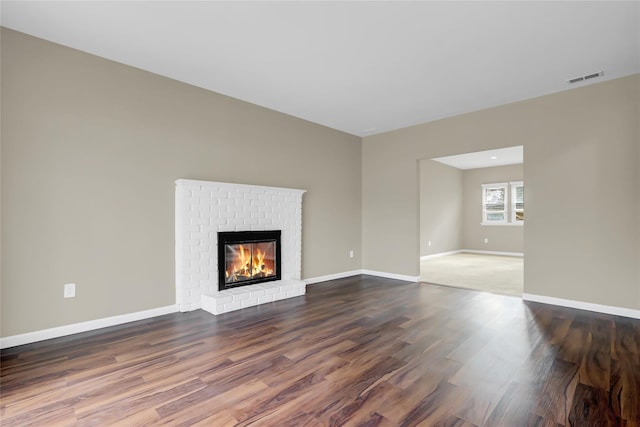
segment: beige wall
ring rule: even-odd
[[[462,249],[523,253],[523,225],[481,225],[482,219],[482,194],[481,185],[485,184],[506,182],[523,181],[523,164],[465,170],[463,174],[463,187],[464,201],[462,235]],[[488,239],[488,243],[484,243],[484,238]]]
[[[1,51],[1,116],[2,337],[174,304],[174,179],[183,178],[290,187],[306,189],[303,208],[303,276],[307,278],[361,268],[417,276],[420,234],[419,160],[521,144],[526,147],[527,223],[524,229],[524,250],[527,256],[524,292],[623,307],[640,308],[640,107],[640,79],[638,75],[365,138],[363,142],[356,137],[116,63],[3,29]],[[78,283],[77,299],[62,299],[62,284]],[[235,168],[240,162],[249,168],[241,173]],[[356,258],[348,258],[348,250],[355,249]]]
[[[527,218],[524,230],[524,250],[527,261],[524,286],[527,293],[635,309],[640,308],[639,256],[640,182],[638,178],[640,137],[638,123],[640,94],[639,75],[573,89],[567,91],[364,138],[363,147],[363,266],[367,269],[417,276],[419,272],[419,181],[417,160],[524,144],[526,169],[524,179],[527,186]]]
[[[424,256],[434,254],[457,250],[462,247],[463,205],[463,171],[431,160],[421,160],[419,164],[420,182],[419,186],[420,202],[420,256]]]
[[[174,304],[174,179],[183,178],[307,189],[303,202],[303,278],[361,269],[361,139],[353,136],[12,31],[3,29],[1,51],[2,171],[2,337]],[[63,283],[77,283],[77,298],[63,299]],[[347,257],[350,249],[355,250],[355,259]]]

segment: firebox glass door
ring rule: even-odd
[[[275,250],[276,244],[275,240],[274,241],[260,242],[229,244],[225,244],[225,283],[233,283],[276,276]]]

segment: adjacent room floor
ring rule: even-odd
[[[523,292],[523,269],[524,259],[520,257],[502,256],[468,253],[462,252],[421,261],[421,281],[430,283],[483,291],[499,294],[521,297]]]

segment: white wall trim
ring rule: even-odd
[[[154,317],[167,314],[178,312],[178,305],[172,305],[163,307],[126,314],[77,323],[48,329],[0,338],[0,349],[26,344],[98,329]]]
[[[380,277],[393,279],[412,282],[417,282],[420,280],[420,276],[413,276],[391,273],[384,272],[369,270],[362,270],[361,274],[371,275]]]
[[[420,258],[421,262],[427,260],[444,256],[451,255],[463,252],[463,250],[452,250],[454,251],[450,251],[438,253],[422,256]]]
[[[399,280],[413,282],[418,282],[421,276],[412,276],[392,273],[369,270],[355,270],[310,278],[303,279],[308,285],[338,279],[360,275],[368,275]]]
[[[470,253],[483,254],[490,255],[505,256],[520,257],[524,257],[524,253],[518,252],[507,252],[497,251],[479,250],[463,249],[458,252]]]
[[[552,297],[525,293],[523,293],[522,300],[572,308],[596,312],[620,316],[632,318],[636,319],[640,319],[640,310],[636,310],[622,307],[610,306],[598,304]]]
[[[482,250],[462,249],[457,250],[439,253],[423,256],[419,257],[421,261],[428,260],[434,258],[450,255],[461,253],[472,253],[490,255],[504,256],[523,257],[525,253],[517,252],[512,252],[494,251]]]
[[[310,278],[303,279],[308,285],[317,283],[350,277],[363,274],[362,270],[353,270],[350,271],[332,274]]]

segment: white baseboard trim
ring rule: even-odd
[[[451,251],[422,256],[420,258],[421,261],[427,260],[444,256],[456,254],[461,253],[471,253],[480,254],[501,256],[524,257],[524,253],[518,252],[491,251],[486,250],[460,249]]]
[[[321,276],[311,278],[303,279],[308,285],[317,283],[350,277],[362,274],[362,270],[354,270],[350,271],[332,274]]]
[[[482,254],[490,255],[505,256],[520,257],[524,257],[524,253],[518,252],[509,252],[495,251],[479,250],[463,249],[458,252]]]
[[[360,270],[355,270],[311,278],[303,279],[307,284],[311,284],[333,280],[360,275],[370,275],[380,277],[413,282],[418,282],[421,276],[413,276],[391,273],[362,269]]]
[[[77,323],[48,329],[0,338],[0,349],[7,348],[74,334],[126,323],[145,319],[167,314],[178,312],[178,306],[175,305],[163,307],[132,313]]]
[[[411,282],[418,282],[421,276],[413,276],[391,273],[383,272],[370,270],[361,270],[361,274],[371,275],[380,277],[393,279]]]
[[[440,257],[459,253],[463,252],[463,250],[452,250],[454,251],[450,251],[433,254],[429,255],[421,256],[420,259],[422,261]]]
[[[632,318],[636,319],[640,319],[640,310],[636,310],[622,307],[610,306],[598,304],[552,297],[525,293],[523,293],[522,300],[572,308],[596,312]]]

